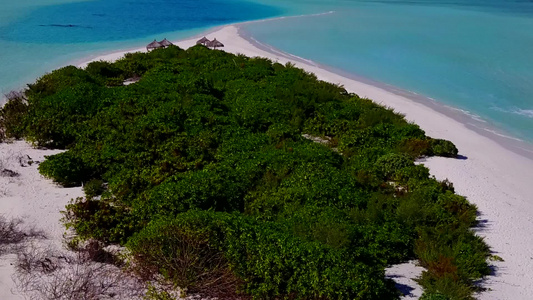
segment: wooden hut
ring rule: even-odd
[[[204,37],[197,41],[196,44],[198,45],[200,44],[205,45],[211,41],[208,39],[204,36]]]
[[[214,49],[216,49],[218,47],[224,47],[224,45],[219,41],[215,38],[213,41],[206,43],[206,46],[211,47]]]
[[[160,45],[164,48],[168,47],[169,46],[173,45],[173,43],[172,43],[165,38],[165,39],[159,42]]]
[[[147,48],[146,46],[147,51],[149,51],[159,48],[163,47],[160,43],[155,40],[154,41],[147,45]]]

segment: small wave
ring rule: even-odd
[[[237,24],[233,24],[236,25],[243,25],[257,23],[262,23],[266,22],[275,21],[293,18],[311,17],[315,17],[327,15],[336,13],[334,12],[336,11],[329,11],[325,12],[312,14],[304,14],[300,15],[284,16],[271,18],[256,20],[241,22]]]
[[[467,125],[469,125],[481,130],[488,132],[497,136],[512,140],[522,142],[524,142],[525,141],[521,139],[516,137],[504,134],[496,130],[480,126],[477,125],[472,123],[467,123]]]
[[[533,109],[525,109],[514,107],[510,109],[506,109],[498,107],[491,107],[491,109],[502,112],[507,113],[515,114],[516,115],[520,115],[529,118],[533,118]]]
[[[495,130],[490,129],[486,128],[480,128],[486,131],[496,135],[502,137],[513,140],[522,142],[525,140],[508,135],[500,133]]]
[[[511,112],[513,113],[525,116],[529,118],[533,118],[533,109],[518,109]]]
[[[286,16],[274,18],[267,19],[261,20],[257,20],[260,21],[266,21],[280,19],[292,18],[311,17],[323,16],[326,15],[333,14],[336,12],[332,10],[333,11],[321,12],[323,13],[308,14],[296,15],[290,16]]]
[[[487,121],[482,118],[482,117],[467,110],[462,109],[447,105],[443,105],[447,108],[451,110],[457,111],[466,115],[472,119],[481,123],[487,123]]]

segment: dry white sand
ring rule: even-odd
[[[61,152],[56,150],[42,150],[34,149],[24,141],[18,141],[11,144],[0,144],[0,169],[8,169],[21,174],[16,177],[6,177],[0,176],[0,213],[8,219],[19,218],[24,222],[23,227],[33,227],[44,232],[48,239],[40,242],[55,248],[62,248],[62,237],[65,230],[60,221],[61,215],[60,211],[64,209],[70,199],[82,196],[82,188],[62,188],[41,176],[38,172],[38,162],[43,161],[46,155],[51,155]],[[12,279],[13,269],[12,263],[16,255],[8,255],[0,258],[0,299],[25,299],[16,293]],[[26,164],[28,157],[36,163],[30,165]]]
[[[488,290],[478,295],[479,299],[533,299],[533,203],[531,197],[533,190],[533,160],[520,155],[507,149],[502,143],[486,137],[473,130],[471,124],[462,123],[455,118],[432,109],[428,106],[400,94],[342,76],[327,70],[312,62],[271,49],[269,51],[240,36],[238,26],[230,25],[206,33],[206,37],[210,39],[216,38],[225,44],[224,51],[252,56],[266,57],[281,63],[291,62],[307,71],[315,74],[319,79],[342,85],[350,92],[373,99],[404,114],[407,120],[417,123],[431,137],[452,140],[466,159],[449,159],[437,157],[430,158],[423,162],[438,179],[447,178],[453,182],[457,193],[465,196],[478,206],[483,227],[478,229],[478,234],[484,237],[495,253],[504,259],[504,262],[494,262],[495,275],[488,277],[484,285]],[[15,183],[8,183],[8,196],[1,196],[0,208],[2,212],[14,216],[25,216],[26,220],[50,231],[53,236],[59,239],[62,229],[58,224],[59,212],[70,199],[80,194],[79,190],[60,189],[39,176],[35,167],[24,169],[28,173]],[[388,269],[388,274],[401,284],[411,286],[409,298],[417,298],[422,293],[411,279],[421,272],[412,262]],[[40,159],[45,152],[31,149],[22,142],[12,145],[1,145],[0,155],[7,151],[27,151],[35,159]],[[5,282],[7,270],[0,266],[0,299],[8,299],[4,290],[9,284]],[[123,56],[125,52],[118,52],[90,59],[113,61]],[[179,47],[186,48],[195,45],[196,38],[175,42]],[[145,51],[144,47],[126,52]],[[87,65],[87,61],[78,65],[82,67]]]

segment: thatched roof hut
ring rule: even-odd
[[[204,37],[197,41],[196,44],[198,45],[200,44],[205,45],[211,41],[208,39],[204,36]]]
[[[214,49],[218,47],[224,47],[224,45],[219,41],[215,38],[213,41],[206,43],[206,46],[211,47]]]
[[[161,45],[161,46],[165,48],[174,44],[172,43],[165,38],[165,39],[159,42]]]
[[[159,48],[163,47],[160,43],[155,40],[146,46],[148,52],[149,51]]]

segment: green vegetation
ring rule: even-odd
[[[425,166],[413,164],[416,157],[434,155],[457,157],[457,149],[450,141],[430,139],[417,125],[406,122],[401,115],[347,92],[341,87],[317,80],[315,76],[289,65],[283,65],[264,59],[233,55],[197,46],[187,50],[172,47],[143,54],[130,54],[115,63],[94,62],[84,70],[70,66],[51,72],[29,86],[22,99],[10,101],[0,113],[0,121],[9,137],[22,137],[41,147],[65,148],[66,152],[49,157],[39,167],[41,173],[64,186],[85,185],[86,197],[73,200],[65,214],[66,225],[75,229],[81,238],[93,238],[106,243],[121,243],[131,250],[140,274],[149,279],[158,274],[190,292],[222,297],[240,296],[262,299],[395,299],[399,296],[393,282],[385,277],[384,270],[388,265],[416,258],[427,269],[418,281],[425,287],[425,299],[470,299],[474,288],[474,281],[488,274],[489,247],[470,230],[476,223],[476,208],[454,192],[451,183],[433,180]],[[121,82],[129,77],[142,77],[136,84],[122,86]]]

